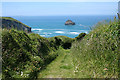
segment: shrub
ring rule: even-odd
[[[26,33],[22,31],[18,31],[14,29],[8,30],[4,29],[2,33],[2,57],[3,61],[2,68],[3,78],[26,78],[24,77],[30,78],[34,78],[36,77],[38,72],[49,63],[54,59],[56,58],[57,54],[53,51],[54,49],[50,47],[49,42],[47,39],[42,37],[37,34],[32,33],[30,34]],[[35,73],[37,74],[34,74]]]
[[[74,43],[74,39],[72,38],[71,38],[64,36],[58,36],[49,38],[48,39],[50,43],[50,46],[53,47],[55,47],[57,50],[59,47],[63,47],[65,49],[70,49],[72,44],[73,41]]]
[[[119,46],[120,33],[119,35],[120,27],[120,22],[111,22],[106,24],[100,23],[94,27],[94,29],[80,41],[75,41],[73,44],[72,49],[71,49],[74,60],[74,64],[76,68],[75,71],[76,77],[81,77],[81,76],[85,78],[118,78],[118,63],[119,49],[118,44]],[[82,75],[79,75],[80,74]]]
[[[81,33],[76,37],[75,38],[76,40],[80,40],[87,34],[85,33]]]

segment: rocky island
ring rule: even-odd
[[[67,20],[65,23],[65,25],[75,25],[75,22],[70,21],[72,20]]]

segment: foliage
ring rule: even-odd
[[[64,36],[57,36],[53,37],[47,39],[49,40],[51,46],[54,46],[55,48],[59,48],[59,46],[63,47],[65,49],[70,49],[72,44],[72,41],[73,43],[75,39]]]
[[[5,29],[3,29],[2,34],[2,48],[3,68],[2,66],[3,72],[3,78],[37,78],[37,73],[41,71],[45,66],[55,59],[58,55],[56,51],[59,47],[65,45],[63,44],[67,43],[67,42],[71,44],[72,43],[74,39],[69,38],[64,36],[58,36],[50,38],[45,38],[40,36],[40,35],[32,33],[25,33],[24,31],[20,31],[13,29],[9,30]]]
[[[30,28],[30,27],[19,21],[11,17],[0,17],[0,19],[3,19],[13,21],[17,22],[29,28]]]
[[[118,59],[120,55],[119,54],[119,47],[120,31],[120,21],[116,21],[114,22],[107,23],[101,22],[103,23],[98,23],[91,32],[87,35],[80,41],[76,41],[74,42],[71,50],[74,60],[74,65],[76,66],[75,70],[76,74],[76,77],[89,78],[118,78]],[[82,75],[79,75],[80,74]]]
[[[74,67],[72,59],[72,55],[70,54],[70,50],[68,49],[63,49],[61,46],[56,52],[58,55],[58,57],[53,61],[49,64],[48,65],[46,68],[47,69],[45,69],[39,73],[38,78],[53,78],[51,79],[56,78],[75,78],[74,75]]]
[[[3,63],[2,61],[3,65],[2,67],[3,73],[3,78],[21,78],[19,77],[23,78],[27,77],[27,78],[31,77],[29,78],[35,78],[37,75],[37,71],[38,72],[50,62],[55,58],[56,58],[57,54],[53,50],[53,48],[51,48],[47,39],[42,37],[38,35],[33,33],[29,34],[22,31],[18,31],[13,29],[12,30],[8,30],[4,29],[2,33],[2,55]],[[35,72],[36,74],[34,74]]]
[[[80,40],[87,34],[85,33],[81,33],[76,37],[75,38],[76,40]]]
[[[52,61],[58,56],[57,60],[54,60],[60,63],[61,64],[59,64],[55,62],[56,65],[53,64],[49,66],[51,71],[54,67],[59,66],[56,71],[62,71],[66,72],[67,70],[66,78],[68,74],[70,77],[83,78],[118,78],[119,71],[120,71],[118,67],[118,60],[120,56],[118,52],[119,52],[120,29],[120,21],[115,20],[117,21],[114,22],[106,23],[107,22],[98,23],[89,34],[82,33],[80,34],[75,38],[71,38],[64,36],[57,36],[49,38],[45,38],[40,36],[40,35],[32,33],[26,33],[23,31],[18,31],[14,29],[9,30],[5,29],[2,30],[2,39],[0,39],[1,42],[2,40],[2,74],[3,72],[2,77],[7,79],[10,78],[28,78],[33,79],[38,78],[38,73],[45,69],[48,64]],[[54,75],[58,76],[57,75],[57,74],[52,71]],[[69,74],[71,71],[74,75]],[[65,49],[71,49],[69,50],[63,50]],[[67,66],[66,63],[70,63]],[[48,71],[45,71],[46,75]],[[49,67],[48,65],[47,70]],[[44,76],[45,75],[41,76],[44,77]],[[64,72],[63,75],[65,74]]]

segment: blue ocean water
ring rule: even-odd
[[[32,32],[39,34],[40,36],[47,37],[59,36],[60,35],[67,36],[73,38],[77,36],[81,33],[83,32],[85,33],[89,33],[90,29],[90,27],[91,27],[101,21],[106,20],[106,21],[113,20],[114,16],[108,16],[102,15],[104,16],[13,16],[13,18],[14,18],[31,27],[32,28]],[[65,25],[64,26],[65,22],[69,19],[76,23],[76,25]]]

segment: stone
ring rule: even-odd
[[[75,25],[75,22],[70,21],[72,20],[67,20],[65,23],[65,25]]]

